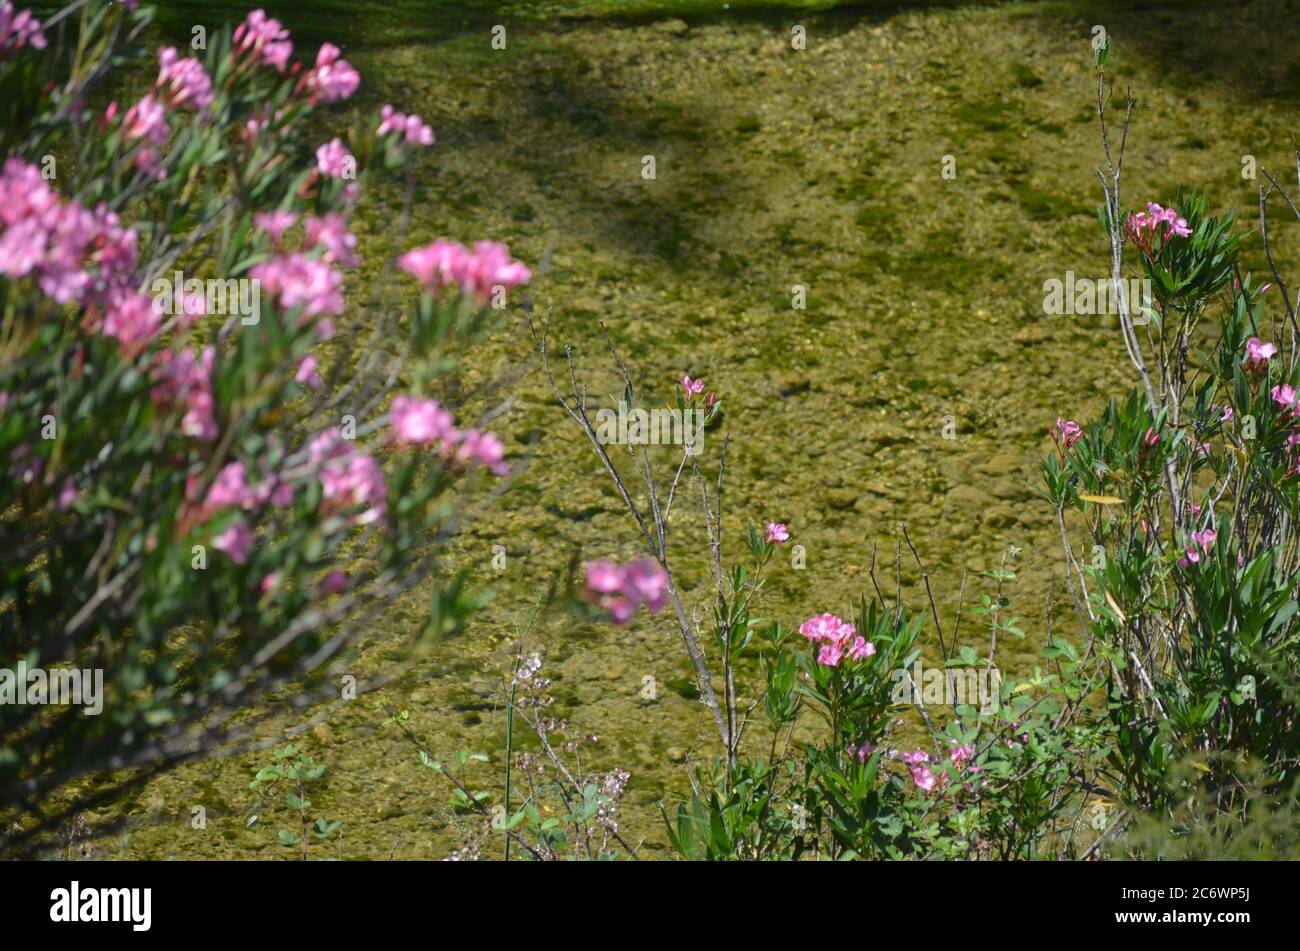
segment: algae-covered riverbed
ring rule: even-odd
[[[1031,666],[1049,616],[1066,624],[1058,531],[1035,480],[1056,417],[1086,418],[1131,384],[1113,318],[1044,315],[1044,281],[1105,275],[1107,246],[1096,220],[1098,142],[1089,28],[1103,22],[1115,40],[1117,85],[1138,97],[1125,174],[1129,204],[1169,197],[1180,182],[1207,188],[1214,204],[1254,214],[1258,183],[1242,178],[1243,156],[1286,170],[1300,87],[1284,50],[1297,25],[1294,4],[1045,4],[961,5],[709,3],[267,4],[298,36],[334,40],[363,73],[362,108],[392,102],[429,120],[439,144],[418,160],[411,238],[498,239],[541,274],[531,289],[537,313],[551,312],[554,341],[573,344],[597,394],[619,392],[597,325],[606,323],[643,388],[667,398],[684,372],[724,397],[731,443],[724,530],[738,543],[745,521],[784,520],[807,553],[804,569],[777,563],[763,609],[789,626],[857,602],[875,546],[879,572],[891,579],[901,522],[929,565],[940,611],[952,616],[963,573],[975,593],[1011,544],[1023,550],[1010,594],[1028,638],[999,647],[1004,668]],[[403,680],[344,705],[298,741],[329,770],[313,799],[320,813],[343,821],[342,836],[321,858],[442,858],[458,844],[443,783],[425,770],[380,707],[408,710],[412,728],[443,755],[464,747],[490,756],[477,775],[486,789],[498,785],[505,730],[499,695],[527,609],[573,559],[638,555],[634,530],[581,437],[553,401],[516,312],[462,367],[467,387],[522,367],[511,408],[492,425],[527,469],[498,505],[468,528],[449,561],[496,598]],[[688,663],[667,615],[613,628],[552,609],[541,615],[528,643],[542,652],[560,713],[597,740],[594,756],[631,772],[622,828],[628,841],[664,844],[656,805],[689,791],[688,770],[718,752],[706,711],[690,697]],[[182,766],[87,821],[91,832],[117,815],[130,817],[119,835],[93,841],[97,857],[290,857],[269,822],[247,826],[257,795],[247,787],[261,754]],[[360,672],[398,654],[416,627],[417,598],[371,630],[357,664]],[[239,18],[242,8],[212,2],[165,4],[159,38],[183,43],[191,24]],[[707,594],[703,536],[684,517],[677,557],[696,607]],[[919,611],[918,573],[905,558],[900,582]],[[389,209],[363,206],[360,230],[381,228]],[[191,829],[192,806],[206,807],[207,829]],[[793,286],[806,287],[806,310],[791,309]],[[806,49],[791,49],[793,25],[806,29]],[[491,47],[494,25],[506,26],[506,48]],[[493,568],[493,546],[505,546],[505,569]],[[642,696],[645,676],[660,684],[654,700]],[[645,155],[655,156],[655,179],[641,176]]]

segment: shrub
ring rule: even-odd
[[[288,30],[258,10],[192,55],[162,48],[156,81],[124,109],[101,94],[124,45],[138,37],[149,20],[135,5],[76,3],[41,24],[19,17],[0,37],[3,167],[0,173],[0,454],[0,644],[30,669],[102,671],[102,711],[90,717],[79,707],[0,705],[0,799],[10,848],[31,850],[41,831],[183,759],[250,745],[269,694],[281,690],[297,707],[338,693],[350,648],[376,614],[419,585],[429,592],[423,637],[453,634],[477,602],[459,579],[435,572],[438,551],[456,529],[479,468],[506,475],[503,444],[492,434],[460,425],[436,399],[455,348],[478,339],[510,290],[530,276],[500,245],[442,242],[378,256],[362,281],[350,215],[434,137],[422,119],[387,107],[322,143],[307,136],[362,80],[331,43],[298,62]],[[127,767],[92,795],[77,793],[79,777]],[[368,287],[374,292],[364,311],[349,302]]]

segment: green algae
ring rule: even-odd
[[[432,122],[440,144],[418,158],[414,238],[504,239],[525,262],[551,261],[532,291],[540,313],[553,308],[555,341],[573,343],[596,394],[619,390],[595,322],[608,324],[644,387],[667,396],[682,371],[703,377],[726,398],[733,449],[725,531],[736,540],[746,519],[784,519],[808,553],[805,570],[778,565],[764,606],[788,624],[855,602],[873,555],[889,577],[902,522],[930,567],[940,610],[951,619],[963,575],[995,568],[1009,543],[1025,548],[1012,598],[1030,636],[999,648],[1004,670],[1032,665],[1049,613],[1063,631],[1059,536],[1034,484],[1047,426],[1059,415],[1085,417],[1131,384],[1112,319],[1044,317],[1041,283],[1066,272],[1104,274],[1106,244],[1096,225],[1098,149],[1086,17],[1072,4],[937,7],[885,15],[900,5],[764,4],[645,3],[456,5],[397,3],[270,7],[301,35],[352,39],[347,52],[365,76],[362,105],[394,102]],[[541,436],[525,474],[500,506],[458,539],[447,561],[498,595],[460,638],[438,647],[397,684],[347,704],[297,741],[329,769],[315,801],[323,814],[344,819],[343,837],[313,855],[344,858],[438,858],[457,844],[460,818],[446,808],[447,791],[384,720],[386,708],[407,709],[419,733],[442,753],[469,747],[492,757],[477,775],[495,788],[505,747],[500,678],[512,665],[514,624],[573,557],[631,557],[635,534],[578,433],[568,428],[535,366],[520,380],[516,407],[494,423],[519,463],[533,433]],[[1139,95],[1126,174],[1132,201],[1167,197],[1180,181],[1205,184],[1216,203],[1252,210],[1256,184],[1240,179],[1241,154],[1286,166],[1297,75],[1242,64],[1268,61],[1241,36],[1268,43],[1268,3],[1229,12],[1205,5],[1149,4],[1138,13],[1107,5],[1121,76]],[[558,712],[598,736],[599,763],[632,772],[623,824],[630,840],[663,847],[655,803],[687,792],[687,770],[717,750],[670,620],[642,618],[625,628],[588,624],[555,609],[541,618],[530,642],[544,652]],[[247,788],[258,754],[182,766],[90,818],[91,827],[124,817],[124,835],[95,843],[101,857],[293,858],[268,829],[244,826],[256,798]],[[530,360],[527,334],[514,317],[458,369],[467,389]],[[360,676],[404,655],[426,600],[417,593],[397,604],[355,662]],[[694,607],[708,595],[700,534],[683,519],[675,555]],[[508,50],[491,50],[486,29],[502,11],[512,15]],[[1213,36],[1233,35],[1214,70],[1196,69]],[[807,50],[790,49],[787,14],[797,10],[809,33]],[[919,607],[919,572],[904,560],[900,582]],[[176,25],[198,10],[227,12],[225,3],[172,7]],[[807,310],[789,309],[793,284],[808,288]],[[655,182],[639,177],[644,154],[659,158]],[[192,804],[208,809],[207,830],[190,828]],[[506,571],[489,567],[494,544],[508,548]],[[381,232],[387,212],[375,209],[360,230]],[[662,686],[653,702],[639,696],[647,674]],[[940,176],[942,156],[956,157],[957,178]]]

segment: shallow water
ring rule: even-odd
[[[550,267],[532,291],[538,312],[553,311],[553,340],[573,343],[597,395],[620,391],[595,325],[606,322],[644,390],[668,399],[682,373],[702,377],[725,401],[731,448],[724,532],[737,543],[745,521],[785,520],[808,554],[805,570],[777,564],[763,611],[792,627],[814,613],[845,610],[865,588],[874,545],[882,585],[891,597],[900,522],[927,561],[941,612],[950,624],[964,573],[969,603],[1010,544],[1024,549],[1010,597],[1029,637],[998,648],[1003,670],[1028,670],[1048,621],[1070,634],[1053,513],[1036,496],[1037,459],[1050,448],[1045,429],[1058,415],[1084,419],[1131,385],[1113,318],[1044,316],[1043,281],[1105,274],[1106,245],[1096,219],[1098,154],[1088,19],[1068,4],[925,8],[890,14],[864,7],[810,15],[779,4],[680,4],[685,20],[653,15],[675,4],[588,4],[586,14],[616,6],[630,17],[519,17],[523,4],[444,6],[351,4],[347,21],[322,4],[305,28],[341,42],[365,78],[363,106],[390,101],[431,121],[440,143],[420,160],[412,243],[437,236],[507,240],[517,258]],[[444,755],[462,746],[490,754],[481,785],[494,787],[505,739],[497,689],[529,605],[578,553],[581,558],[635,556],[635,529],[533,365],[517,383],[517,404],[493,425],[519,457],[533,435],[540,437],[527,470],[500,507],[471,527],[448,560],[498,595],[459,638],[440,647],[402,682],[346,705],[301,741],[330,771],[314,799],[322,815],[345,820],[342,839],[315,854],[348,858],[440,858],[457,844],[443,788],[384,719],[381,704],[409,711],[413,727]],[[1209,188],[1213,204],[1254,209],[1256,184],[1240,178],[1242,154],[1285,169],[1297,92],[1288,57],[1263,55],[1296,32],[1292,4],[1256,3],[1230,13],[1209,6],[1143,4],[1141,13],[1107,12],[1123,84],[1139,97],[1125,173],[1129,203],[1168,197],[1181,181]],[[688,695],[689,667],[668,615],[620,627],[586,624],[556,609],[541,618],[529,644],[543,651],[560,712],[597,741],[597,760],[632,772],[623,824],[630,841],[664,844],[655,804],[687,792],[687,768],[717,753],[705,710]],[[250,777],[263,756],[185,766],[153,782],[113,813],[132,817],[123,836],[95,843],[99,857],[294,857],[275,842],[273,817],[249,830]],[[516,314],[463,368],[464,386],[491,379],[532,358]],[[368,637],[356,669],[363,673],[398,655],[416,627],[421,600],[414,597]],[[696,607],[708,595],[695,494],[690,495],[675,556]],[[905,557],[900,577],[906,598],[920,611],[919,573]],[[508,49],[490,50],[488,29],[505,13]],[[176,22],[221,6],[175,4]],[[807,27],[807,50],[790,49],[789,25]],[[193,804],[208,808],[207,830],[189,828]],[[791,286],[807,287],[807,310],[790,309]],[[490,568],[495,544],[507,546],[507,569]],[[656,701],[640,698],[644,676],[660,684]],[[645,154],[657,160],[656,181],[639,175]],[[941,177],[944,155],[956,159],[956,179]],[[971,618],[962,641],[985,646]]]

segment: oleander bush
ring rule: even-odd
[[[419,585],[426,599],[422,638],[455,633],[478,600],[457,576],[438,570],[438,553],[461,524],[478,483],[508,475],[502,442],[437,402],[442,376],[529,274],[500,244],[439,241],[398,254],[383,248],[364,282],[350,217],[378,189],[412,186],[403,169],[411,152],[434,144],[432,129],[388,105],[320,142],[310,137],[363,80],[331,43],[303,58],[283,25],[259,11],[207,38],[201,50],[157,49],[155,80],[133,103],[110,102],[111,82],[149,21],[135,3],[75,2],[43,23],[0,3],[0,95],[4,154],[0,177],[0,650],[6,669],[102,671],[101,706],[0,704],[0,841],[20,855],[63,820],[184,759],[266,743],[255,729],[277,689],[298,706],[354,688],[345,667],[359,633],[387,606]]]

